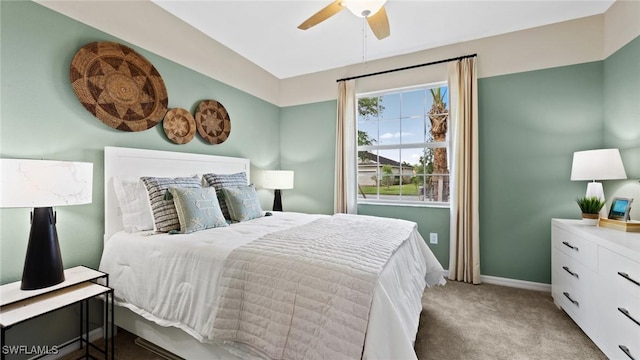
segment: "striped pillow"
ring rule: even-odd
[[[211,173],[202,175],[206,181],[207,181],[208,185],[214,187],[216,191],[216,195],[218,199],[222,212],[226,220],[232,220],[226,203],[224,199],[224,195],[221,190],[226,187],[230,187],[247,186],[248,183],[245,171],[240,173],[230,174],[215,174]]]
[[[170,186],[184,188],[200,188],[201,184],[200,179],[196,176],[192,177],[180,177],[172,178],[150,177],[142,177],[141,179],[146,188],[153,215],[154,227],[157,232],[168,232],[172,230],[180,230],[180,225],[178,215],[174,204],[173,199],[165,200],[165,195]]]

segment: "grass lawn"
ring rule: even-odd
[[[400,195],[400,189],[402,186],[402,195],[418,195],[418,189],[416,185],[412,184],[405,184],[401,186],[399,185],[393,185],[388,187],[384,186],[380,186],[380,195]],[[377,192],[376,186],[360,186],[361,191],[367,194],[376,194]],[[360,190],[357,191],[360,192]]]

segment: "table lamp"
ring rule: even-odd
[[[56,214],[51,207],[58,206],[75,205],[92,203],[92,183],[93,163],[78,162],[1,158],[0,163],[0,208],[33,208],[31,215],[31,227],[22,277],[21,290],[35,290],[55,285],[64,281],[64,272],[56,228]]]
[[[266,189],[275,189],[274,196],[273,211],[282,211],[281,190],[284,189],[293,189],[294,179],[294,172],[285,170],[264,170],[263,173],[263,187]]]
[[[571,181],[592,181],[587,185],[586,197],[598,197],[601,201],[606,201],[602,185],[598,180],[606,180],[627,179],[626,173],[623,165],[619,150],[615,149],[600,149],[574,152],[572,165],[571,176]],[[604,208],[601,211],[601,217],[606,217],[606,212]]]

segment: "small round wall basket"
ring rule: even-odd
[[[177,144],[185,144],[191,141],[195,135],[196,129],[195,121],[190,112],[182,108],[173,108],[168,111],[165,116],[163,122],[163,127],[166,135],[171,141]]]
[[[215,100],[204,100],[199,105],[195,115],[195,119],[198,132],[203,138],[203,139],[211,144],[221,144],[228,138],[231,130],[230,118],[224,106]]]
[[[161,76],[152,64],[145,58],[127,46],[113,42],[93,42],[82,47],[75,55],[71,63],[70,74],[70,80],[77,97],[85,108],[96,117],[109,126],[122,131],[141,131],[146,130],[158,124],[163,118],[167,110],[168,100],[166,88]]]

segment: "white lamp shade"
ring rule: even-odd
[[[32,208],[87,204],[92,202],[92,184],[93,164],[83,162],[19,159],[3,159],[0,162],[0,208],[15,208],[28,207]]]
[[[345,0],[340,4],[350,10],[356,16],[364,18],[375,14],[383,7],[387,0]]]
[[[575,181],[584,180],[590,181],[623,179],[627,178],[620,154],[618,149],[600,149],[596,150],[591,150],[574,152],[571,174],[571,180]]]
[[[294,172],[285,170],[264,170],[263,173],[263,187],[266,189],[293,189],[294,185]]]

